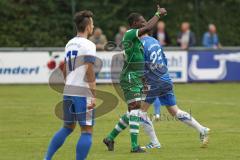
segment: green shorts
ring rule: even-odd
[[[142,80],[134,75],[129,76],[129,75],[127,76],[121,76],[120,81],[120,85],[124,93],[125,101],[126,99],[127,104],[129,104],[133,102],[144,100],[146,96],[143,93],[143,85]]]

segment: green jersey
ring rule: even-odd
[[[129,29],[124,35],[122,43],[123,44],[125,53],[124,54],[124,59],[125,57],[123,69],[121,74],[125,76],[129,74],[133,74],[135,76],[140,77],[143,75],[144,67],[144,57],[143,46],[138,36],[138,29]]]
[[[144,85],[143,84],[142,79],[144,71],[144,57],[143,46],[141,42],[138,37],[138,29],[131,29],[126,32],[123,38],[122,45],[123,43],[125,53],[124,54],[124,58],[125,58],[123,67],[120,78],[120,84],[122,89],[124,93],[125,100],[126,100],[128,104],[136,101],[143,100],[143,96],[142,91]]]

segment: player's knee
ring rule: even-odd
[[[135,109],[130,111],[130,116],[135,116],[140,117],[140,109]]]
[[[74,130],[76,126],[76,124],[64,124],[64,127],[67,128]]]
[[[136,101],[131,103],[128,105],[128,109],[130,113],[132,109],[133,110],[134,110],[142,108],[141,107],[141,101]]]
[[[81,126],[81,132],[84,133],[92,133],[93,131],[93,127],[91,126]]]
[[[176,105],[175,106],[167,107],[168,111],[172,116],[176,116],[179,111],[181,111]]]

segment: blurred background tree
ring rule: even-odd
[[[172,39],[174,44],[176,44],[176,36],[179,30],[181,22],[188,21],[191,23],[192,29],[196,34],[198,42],[198,45],[201,45],[202,34],[206,31],[209,23],[213,23],[216,24],[221,42],[224,46],[240,46],[240,0],[226,0],[222,1],[216,0],[158,0],[160,1],[154,0],[150,1],[146,0],[0,0],[0,47],[63,47],[67,41],[75,35],[74,24],[73,26],[72,16],[74,12],[85,9],[92,10],[95,15],[95,26],[102,28],[108,39],[113,41],[115,33],[117,33],[119,25],[127,25],[126,18],[129,13],[134,11],[142,13],[146,18],[150,18],[156,11],[156,4],[159,3],[168,10],[168,16],[164,20],[167,25],[167,29]]]

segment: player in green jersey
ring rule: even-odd
[[[147,22],[141,14],[137,13],[131,13],[128,17],[128,21],[130,28],[125,34],[123,38],[122,45],[123,43],[125,53],[124,54],[125,57],[124,64],[120,77],[120,85],[123,91],[125,99],[128,105],[128,112],[121,117],[119,122],[109,135],[103,141],[107,146],[109,151],[114,150],[114,138],[119,134],[121,130],[125,129],[129,123],[130,128],[131,142],[131,153],[139,153],[146,152],[138,145],[138,137],[139,131],[140,117],[146,119],[140,116],[144,114],[141,110],[141,106],[142,102],[145,98],[143,93],[144,85],[143,81],[144,63],[144,56],[143,47],[139,37],[147,33],[153,29],[161,16],[167,15],[167,11],[163,8],[157,7],[157,11],[155,15]]]

